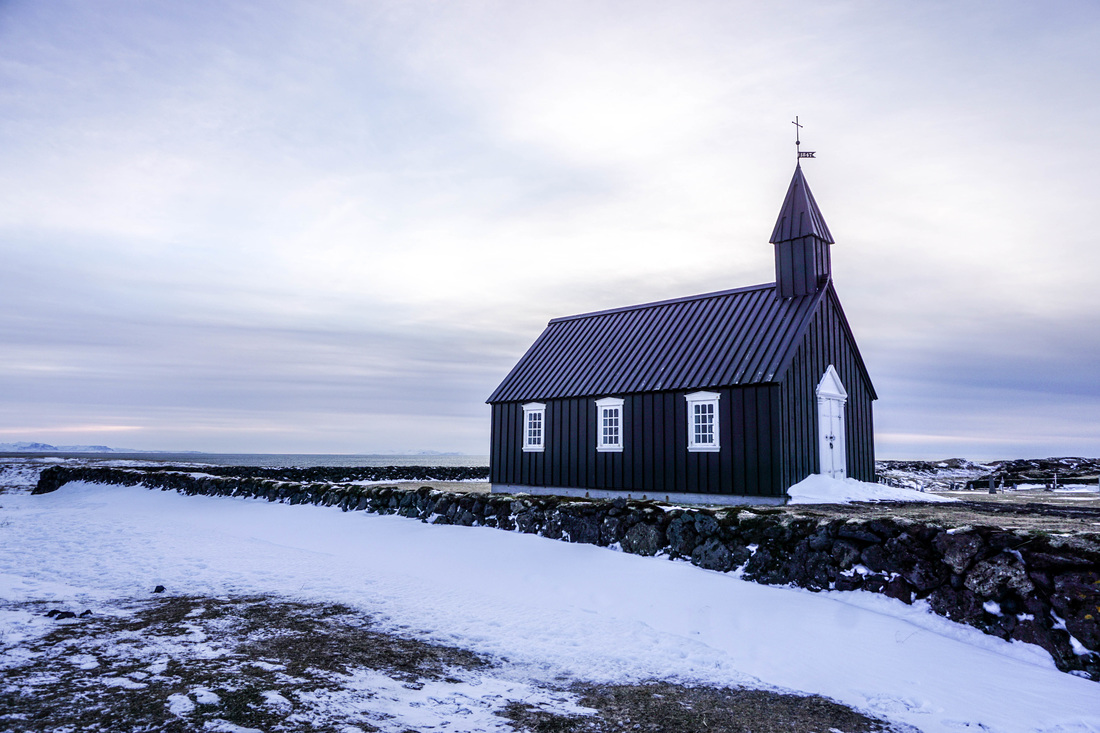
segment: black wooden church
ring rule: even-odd
[[[492,394],[490,477],[493,492],[642,497],[697,503],[783,502],[788,488],[813,473],[874,481],[872,403],[877,397],[832,283],[830,249],[833,239],[802,173],[797,165],[770,241],[774,245],[776,282],[554,319]]]

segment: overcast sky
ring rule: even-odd
[[[819,154],[803,168],[834,237],[833,276],[879,395],[875,410],[878,457],[1027,457],[1100,453],[1100,257],[1095,176],[1100,158],[1100,6],[1094,2],[565,2],[321,2],[236,2],[0,0],[0,440],[226,452],[378,452],[432,449],[482,454],[488,451],[488,395],[552,317],[773,281],[769,236],[794,167],[793,116],[804,123],[803,147]]]

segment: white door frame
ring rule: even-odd
[[[833,365],[829,364],[816,389],[818,412],[819,469],[821,474],[835,478],[846,478],[845,409],[848,395]]]

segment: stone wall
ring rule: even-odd
[[[933,612],[999,637],[1037,644],[1050,652],[1059,669],[1100,681],[1100,534],[1056,535],[979,526],[952,528],[897,518],[807,516],[796,508],[733,508],[717,510],[669,508],[651,502],[454,493],[433,490],[295,482],[252,476],[202,476],[180,471],[53,466],[43,471],[35,493],[50,492],[71,481],[144,486],[194,495],[241,496],[295,504],[305,503],[404,516],[438,524],[493,527],[567,541],[619,547],[629,553],[686,560],[700,567],[723,572],[739,569],[745,579],[767,584],[789,584],[815,591],[831,590],[878,592],[909,604],[924,600]]]
[[[337,483],[359,481],[470,481],[489,482],[489,471],[487,466],[326,466],[292,467],[226,466],[193,466],[165,464],[161,466],[144,466],[137,470],[149,475],[164,473],[180,473],[203,474],[233,478],[262,478],[303,483],[314,482]]]

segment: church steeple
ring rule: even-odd
[[[778,296],[784,298],[803,296],[816,292],[831,278],[830,246],[834,241],[805,179],[800,165],[797,165],[770,240],[775,248],[776,286]]]

